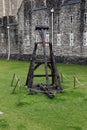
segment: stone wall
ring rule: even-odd
[[[53,50],[57,61],[59,62],[70,63],[74,63],[87,64],[87,16],[87,0],[46,0],[23,0],[23,1],[18,11],[17,17],[18,21],[18,26],[14,29],[12,28],[10,29],[12,33],[11,34],[12,39],[10,40],[12,41],[11,48],[12,49],[11,54],[11,58],[22,59],[27,59],[29,60],[33,50],[35,42],[37,42],[41,41],[39,34],[39,32],[34,28],[37,26],[42,26],[40,25],[49,26],[49,30],[45,32],[45,40],[48,42],[52,42],[52,15],[51,11],[52,7],[54,9],[53,18],[54,25],[53,28],[54,39],[53,40]],[[1,52],[7,53],[7,46],[6,29],[1,28],[1,40],[3,36],[4,38],[5,36],[3,43],[1,48],[5,48],[6,49],[1,49],[0,53]],[[42,47],[39,44],[37,51],[37,57],[42,57],[43,53]],[[49,48],[47,44],[46,47],[47,54],[49,57]]]
[[[31,33],[32,23],[31,25],[32,17],[31,6],[31,2],[26,0],[24,1],[23,2],[20,8],[19,7],[18,16],[18,24],[19,22],[18,27],[18,40],[20,55],[27,54],[31,54],[32,52],[31,51],[32,49],[31,44],[32,46],[31,42],[32,44],[31,39]]]
[[[15,17],[11,16],[7,17],[7,16],[4,17],[0,20],[2,21],[0,25],[0,57],[7,57],[8,51],[8,29],[9,27],[9,32],[10,46],[10,53],[13,54],[18,54],[19,53],[18,46],[18,34],[17,36],[18,32],[17,34],[18,30],[16,24],[18,23],[15,21]]]
[[[21,4],[23,0],[0,0],[0,18],[4,17],[2,16],[8,16],[6,15],[10,16],[8,15],[13,16],[11,15],[15,16],[17,13],[17,11]]]
[[[54,53],[56,57],[60,57],[61,61],[68,62],[74,61],[71,63],[75,63],[77,58],[79,63],[80,61],[79,59],[85,59],[87,58],[87,46],[85,38],[87,37],[86,34],[87,29],[86,24],[87,26],[86,17],[86,12],[87,2],[79,0],[75,1],[75,0],[70,1],[68,0],[67,1],[57,0],[51,1],[53,0],[47,0],[47,2],[42,0],[30,1],[32,0],[24,0],[19,12],[19,21],[20,25],[18,26],[23,28],[22,29],[23,32],[21,36],[22,36],[22,54],[27,54],[31,55],[33,50],[34,44],[36,41],[40,41],[40,39],[38,31],[35,30],[35,26],[40,25],[45,25],[49,26],[49,31],[45,31],[45,39],[50,41],[49,42],[53,41],[52,40],[52,16],[51,9],[54,8],[53,18],[54,20],[54,42],[53,47]],[[39,46],[37,51],[37,55],[43,55],[42,47],[40,46]],[[47,51],[47,55],[49,55],[49,49],[47,45],[46,47]],[[81,60],[81,62],[81,63],[87,61],[85,60]],[[20,26],[21,24],[24,26]],[[85,23],[84,21],[85,19]]]
[[[83,21],[85,20],[84,15],[87,12],[85,11],[85,6],[87,6],[84,1],[81,2],[80,0],[78,3],[72,4],[71,5],[64,5],[62,6],[62,10],[61,10],[61,16],[62,17],[61,20],[63,21],[61,22],[62,24],[61,24],[61,27],[60,27],[62,32],[63,32],[62,44],[66,46],[64,46],[64,54],[63,55],[67,55],[67,56],[74,56],[74,57],[84,57],[84,58],[87,57],[87,53],[86,52],[87,52],[87,43],[85,43],[85,45],[84,45],[84,40],[85,40],[85,42],[87,42],[86,39],[85,39],[87,37],[87,35],[85,36],[85,38],[84,38],[84,34],[87,29],[86,25],[87,23]],[[70,39],[71,39],[71,44],[70,44]],[[71,36],[71,37],[70,36]],[[72,44],[72,45],[71,45]]]
[[[80,34],[79,35],[80,25],[80,21],[79,23],[80,19],[80,5],[79,3],[77,4],[64,6],[64,4],[61,9],[61,15],[60,13],[61,21],[60,28],[61,32],[60,30],[62,36],[60,37],[62,37],[61,40],[61,44],[60,48],[62,49],[62,55],[65,56],[81,56],[80,47],[80,38],[79,40]]]

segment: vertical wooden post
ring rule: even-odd
[[[20,103],[20,93],[21,91],[20,92],[21,88],[20,83],[19,85],[20,80],[18,80],[18,106]]]
[[[74,75],[74,90],[76,87],[76,77]]]
[[[61,93],[63,89],[62,88],[60,80],[60,77],[56,66],[55,59],[52,48],[52,43],[49,44],[50,49],[50,53],[51,61],[52,69],[53,71],[55,84],[57,88]]]
[[[61,81],[63,84],[63,75],[64,74],[60,73],[61,77]]]
[[[48,73],[48,69],[47,60],[46,53],[45,44],[43,44],[43,48],[44,58],[45,69],[46,77],[46,82],[48,89],[49,87],[49,82]]]
[[[36,59],[36,55],[37,43],[35,43],[35,44],[32,57],[32,61],[31,61],[28,73],[26,83],[25,85],[29,87],[27,88],[32,88],[33,81],[34,75],[34,68]]]
[[[14,78],[15,78],[15,74],[14,72],[11,84],[11,86],[13,86]]]
[[[14,93],[19,81],[19,79],[18,79],[15,85],[12,93]]]

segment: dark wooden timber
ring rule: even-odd
[[[48,27],[43,26],[39,27],[41,26],[37,26],[36,29],[37,30],[39,30],[39,33],[41,37],[42,41],[38,43],[35,43],[33,52],[32,57],[30,64],[29,70],[28,73],[26,82],[26,86],[28,87],[30,93],[32,90],[33,86],[35,86],[33,83],[34,76],[35,77],[39,77],[37,78],[44,77],[46,78],[46,82],[45,85],[47,89],[46,92],[47,90],[49,94],[50,92],[50,88],[49,77],[53,78],[52,79],[52,83],[53,87],[55,84],[55,89],[61,92],[62,92],[63,89],[62,88],[59,75],[58,72],[55,61],[55,59],[52,48],[52,44],[50,43],[48,43],[50,52],[50,57],[49,61],[46,55],[46,44],[44,36],[44,31],[45,29],[48,30]],[[42,44],[43,49],[43,53],[44,59],[42,60],[37,60],[36,57],[36,52],[38,44]],[[36,74],[35,76],[34,71],[41,65],[44,64],[45,72],[45,74]],[[51,71],[51,74],[48,74],[48,67]],[[41,87],[44,88],[44,87],[45,86]],[[39,84],[41,84],[40,82]]]
[[[31,88],[33,84],[34,71],[34,67],[36,58],[36,54],[37,44],[35,42],[34,51],[33,49],[32,59],[30,65],[29,71],[27,76],[26,85],[27,86],[29,87],[27,88]]]
[[[52,62],[51,64],[52,68],[52,73],[53,77],[52,75],[53,81],[54,83],[55,81],[55,84],[58,90],[59,89],[61,92],[62,90],[62,88],[59,75],[58,72],[55,61],[55,59],[52,48],[52,44],[51,43],[49,44],[50,50],[51,63]]]
[[[36,74],[38,75],[34,75],[34,77],[46,77],[46,74]],[[48,77],[52,77],[51,73],[50,75],[49,73]]]

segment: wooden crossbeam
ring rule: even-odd
[[[34,75],[34,77],[46,77],[46,74],[36,74],[38,75]],[[52,75],[50,74],[48,74],[48,77],[52,77]]]

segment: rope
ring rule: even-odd
[[[86,84],[82,84],[78,79],[76,76],[76,80],[79,85],[83,86],[87,86],[87,82]]]
[[[20,104],[20,95],[21,89],[20,91],[21,87],[20,80],[16,75],[17,74],[14,74],[12,79],[11,86],[14,86],[12,93],[14,93],[16,89],[17,85],[18,87],[18,104]],[[16,80],[16,81],[15,85],[13,85],[15,80]]]
[[[72,81],[70,77],[66,76],[63,74],[61,75],[67,80],[68,80]]]
[[[16,77],[16,73],[15,76],[16,82],[18,80],[17,75]]]
[[[15,87],[13,88],[13,92],[12,92],[13,94],[15,90],[18,85],[18,89],[20,89],[21,85],[20,83],[20,79],[15,75],[17,74],[13,74],[12,83],[11,81],[11,86]],[[16,79],[16,83],[15,81]],[[15,82],[15,83],[14,84],[14,82]]]
[[[81,83],[78,79],[75,73],[74,76],[73,75],[72,80],[71,79],[70,77],[62,73],[61,74],[61,82],[65,81],[62,79],[64,78],[66,80],[71,81],[73,81],[72,82],[74,85],[74,89],[76,87],[83,86],[87,86],[87,83]],[[68,90],[72,88],[67,88],[63,90]],[[86,77],[86,75],[85,75],[81,77]]]
[[[19,79],[14,72],[13,77],[11,82],[11,86],[15,86],[13,85],[16,79],[16,85],[17,83],[20,88],[21,84],[20,86],[20,80]]]

